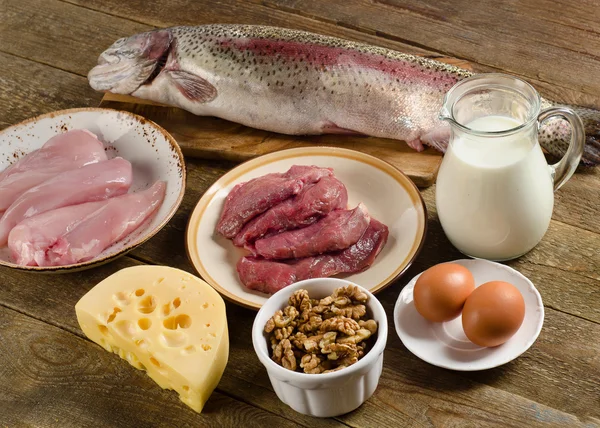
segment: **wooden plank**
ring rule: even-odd
[[[377,391],[375,397],[358,411],[339,419],[351,425],[364,426],[378,421],[388,425],[392,423],[407,425],[416,418],[423,424],[423,413],[436,414],[440,425],[442,421],[475,420],[486,423],[487,414],[498,415],[498,422],[507,426],[516,425],[516,420],[526,420],[534,424],[537,409],[572,422],[571,411],[583,421],[600,417],[600,410],[593,405],[597,399],[600,383],[588,374],[600,370],[599,352],[600,346],[594,339],[600,332],[600,326],[556,312],[557,316],[549,315],[539,343],[516,361],[494,371],[485,372],[474,382],[466,375],[433,367],[417,359],[404,348],[394,333],[390,334],[385,358],[382,388]],[[0,300],[0,304],[27,314],[34,314],[38,319],[83,337],[74,315],[73,306],[82,294],[110,272],[137,263],[126,257],[108,265],[85,272],[61,275],[39,275],[36,281],[26,281],[32,275],[7,269],[0,269],[4,279]],[[307,420],[280,403],[272,391],[266,372],[253,353],[250,332],[255,312],[227,303],[230,335],[230,361],[218,390],[239,397],[253,405],[265,405],[270,410],[304,424]],[[390,287],[380,295],[386,310],[390,315],[399,287]],[[114,356],[109,356],[112,365],[121,365],[124,371],[138,372]],[[518,396],[526,389],[538,390],[533,401]],[[153,398],[159,403],[170,394],[159,390]],[[546,387],[559,382],[564,388],[557,391]],[[488,397],[473,406],[474,390],[478,397]],[[514,408],[512,413],[502,416],[507,406]],[[497,388],[500,376],[504,379],[501,390]],[[394,396],[402,400],[389,399],[390,391],[395,391]],[[98,355],[108,353],[96,346]],[[577,404],[570,398],[574,393],[578,396]]]
[[[173,391],[163,390],[141,371],[133,369],[125,362],[96,345],[55,327],[0,306],[0,329],[2,336],[0,343],[0,354],[4,356],[0,369],[0,376],[3,386],[0,390],[0,423],[4,426],[50,426],[73,427],[87,426],[102,427],[128,426],[137,427],[175,426],[298,426],[294,422],[249,405],[218,392],[212,394],[201,414],[196,413],[180,401]]]
[[[535,78],[552,84],[574,89],[580,92],[596,94],[600,91],[600,82],[595,78],[600,56],[600,40],[596,33],[565,23],[547,20],[537,14],[542,5],[524,14],[519,7],[520,2],[512,2],[502,7],[490,7],[490,3],[446,0],[433,2],[385,0],[374,2],[367,0],[358,0],[350,4],[342,0],[335,0],[325,3],[315,0],[268,0],[260,2],[283,10],[325,22],[335,23],[393,38],[429,48],[447,55],[466,59],[510,72]],[[560,14],[569,16],[570,8],[563,7]],[[569,73],[574,64],[577,64],[577,73]]]
[[[85,78],[5,53],[0,52],[0,62],[2,66],[2,72],[0,76],[0,129],[30,117],[52,111],[74,107],[97,106],[102,96],[90,88]]]
[[[3,306],[17,311],[85,339],[75,317],[74,305],[86,292],[103,279],[121,269],[142,263],[128,257],[123,257],[109,264],[83,272],[60,275],[35,275],[37,280],[32,282],[32,275],[6,268],[0,268],[0,275],[3,279],[0,295],[0,311]],[[227,303],[227,309],[230,337],[230,349],[229,362],[222,379],[217,388],[219,395],[224,394],[241,400],[248,404],[305,426],[312,426],[313,418],[298,414],[279,401],[271,387],[266,373],[254,355],[251,344],[247,343],[252,322],[255,313]],[[141,390],[153,389],[152,399],[159,403],[164,399],[169,400],[174,393],[163,391],[151,382]],[[94,345],[94,349],[114,360],[113,365],[122,365],[121,370],[138,372],[116,356],[109,355],[104,349]],[[263,377],[262,387],[257,388],[255,382],[246,376],[239,376],[242,369],[253,377]],[[341,426],[339,422],[325,420],[319,425],[327,427]],[[238,322],[245,327],[241,331],[238,327]],[[254,360],[252,365],[247,363],[249,359]],[[3,375],[0,369],[0,383]],[[244,343],[238,344],[241,339]]]
[[[589,231],[597,233],[600,231],[600,217],[598,214],[598,201],[600,201],[600,167],[592,168],[579,168],[575,174],[559,191],[555,192],[555,201],[553,218],[559,221],[572,225],[583,228]]]
[[[75,5],[80,5],[91,10],[104,12],[112,15],[157,27],[167,27],[179,25],[198,25],[218,23],[268,25],[292,28],[360,41],[394,49],[402,46],[401,50],[409,53],[426,55],[433,58],[443,55],[422,47],[404,44],[398,41],[384,39],[378,36],[376,31],[367,31],[341,27],[325,22],[299,16],[295,16],[285,11],[272,9],[258,2],[242,2],[235,0],[230,0],[203,2],[188,2],[184,0],[174,0],[169,2],[169,13],[165,13],[158,2],[150,4],[141,0],[122,2],[115,0],[62,0]]]
[[[153,27],[78,7],[55,0],[31,0],[25,1],[7,0],[0,27],[0,38],[3,42],[0,50],[17,55],[25,55],[29,59],[84,76],[97,62],[98,55],[124,34],[133,34],[150,30]]]
[[[442,157],[441,153],[429,148],[419,154],[401,141],[371,137],[330,135],[316,136],[291,136],[253,129],[231,122],[211,117],[200,117],[186,111],[173,107],[152,105],[147,103],[138,103],[137,98],[106,94],[100,106],[133,112],[157,123],[169,131],[178,142],[187,157],[244,161],[265,154],[284,149],[319,145],[320,146],[341,147],[360,151],[384,159],[404,172],[420,187],[425,187],[434,183]]]

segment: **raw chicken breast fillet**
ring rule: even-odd
[[[35,186],[63,172],[79,168],[88,164],[108,160],[102,142],[98,140],[94,134],[86,130],[72,130],[65,133],[57,135],[49,140],[39,149],[30,153],[4,170],[0,175],[0,213],[6,210],[21,194]]]
[[[107,199],[127,193],[132,181],[132,166],[127,160],[120,158],[109,160],[87,165],[80,168],[62,173],[30,189],[18,198],[6,211],[0,221],[0,247],[6,246],[8,240],[8,236],[12,228],[25,219],[48,211],[66,206]]]
[[[12,256],[18,264],[25,265],[52,266],[67,265],[89,260],[97,256],[105,249],[124,238],[135,230],[157,211],[164,199],[166,188],[165,182],[156,182],[152,187],[141,192],[127,194],[106,200],[59,208],[24,220],[11,231],[9,237],[9,246]]]

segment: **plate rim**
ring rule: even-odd
[[[502,360],[492,365],[478,368],[460,367],[456,367],[446,364],[440,364],[432,361],[428,358],[425,358],[415,352],[414,348],[405,343],[398,327],[399,310],[402,305],[402,297],[405,292],[412,283],[413,288],[417,279],[424,271],[420,272],[412,278],[407,283],[400,292],[394,305],[393,316],[394,326],[397,336],[408,351],[421,360],[434,366],[450,370],[464,372],[482,371],[492,369],[506,364],[516,359],[532,347],[539,336],[543,327],[545,316],[545,310],[540,292],[529,278],[517,270],[504,264],[484,259],[474,258],[465,258],[442,262],[440,263],[472,262],[476,262],[488,264],[499,267],[515,274],[523,279],[531,288],[534,292],[537,301],[541,310],[541,315],[535,332],[520,352],[511,358],[506,360]]]
[[[131,117],[136,121],[143,125],[147,123],[154,127],[164,136],[171,146],[176,152],[181,170],[182,185],[175,203],[162,222],[153,229],[138,242],[131,243],[119,251],[102,257],[74,264],[59,266],[48,266],[44,267],[36,266],[24,266],[0,260],[0,266],[6,267],[21,271],[50,274],[57,273],[77,272],[108,263],[128,253],[137,247],[145,243],[163,229],[174,216],[178,210],[184,198],[187,182],[187,173],[184,155],[179,145],[173,136],[162,127],[155,122],[144,117],[128,111],[110,108],[96,107],[78,107],[80,108],[65,109],[53,111],[28,118],[22,121],[0,130],[0,136],[33,122],[48,118],[52,119],[70,114],[86,112],[93,112],[98,113],[107,112],[124,114]]]
[[[422,233],[418,236],[409,253],[409,258],[405,259],[406,265],[400,264],[398,268],[382,282],[373,287],[369,291],[374,294],[386,288],[408,270],[420,253],[425,243],[428,227],[428,216],[427,207],[417,186],[406,174],[392,164],[374,156],[356,150],[334,147],[316,145],[312,146],[279,150],[252,158],[235,166],[220,177],[209,187],[197,202],[190,216],[186,227],[185,240],[186,254],[194,269],[200,276],[205,281],[225,298],[231,302],[249,309],[259,310],[262,304],[252,302],[234,294],[224,288],[209,275],[201,262],[195,243],[195,234],[204,213],[217,193],[227,185],[223,182],[231,181],[252,170],[255,164],[267,164],[272,162],[306,155],[343,157],[363,162],[377,168],[376,164],[385,167],[382,171],[396,180],[407,192],[414,206],[422,208],[422,216],[423,228]],[[399,176],[403,181],[398,180]]]

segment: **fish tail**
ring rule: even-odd
[[[585,142],[584,151],[581,159],[580,166],[594,166],[600,164],[600,111],[585,107],[568,105],[581,119],[583,123],[585,132]],[[569,123],[565,120],[561,118],[552,118],[543,123],[540,129],[539,136],[539,140],[542,147],[552,155],[556,157],[560,157],[564,156],[570,144],[571,130]]]

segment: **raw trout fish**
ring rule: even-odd
[[[291,229],[295,229],[312,224],[333,210],[346,208],[348,199],[347,190],[344,184],[334,177],[324,177],[315,184],[305,186],[301,192],[264,212],[247,223],[239,233],[234,237],[233,242],[236,246],[252,249],[251,245],[255,240]]]
[[[251,256],[247,256],[240,259],[237,265],[237,271],[240,279],[247,288],[271,294],[295,282],[305,279],[327,277],[342,273],[353,273],[362,271],[369,267],[386,244],[389,233],[387,226],[372,218],[368,227],[358,242],[342,251],[331,253],[290,261],[278,261],[262,259]]]
[[[158,181],[151,187],[141,192],[131,193],[105,200],[58,208],[24,220],[11,230],[9,237],[9,246],[13,260],[20,265],[54,266],[67,265],[89,260],[99,255],[102,251],[125,237],[134,231],[158,210],[165,196],[166,184]]]
[[[74,169],[89,164],[107,160],[103,144],[94,134],[86,130],[73,130],[57,135],[49,140],[39,149],[30,153],[0,173],[0,213],[6,210],[22,193],[60,173]]]
[[[323,177],[334,175],[330,168],[322,168],[311,166],[300,166],[294,165],[286,173],[271,173],[237,185],[231,190],[226,199],[222,213],[217,226],[217,231],[227,238],[234,238],[242,229],[246,222],[275,205],[299,193],[305,185],[317,182]]]
[[[0,247],[6,246],[10,231],[19,223],[25,219],[57,208],[89,202],[103,200],[126,193],[129,189],[132,181],[132,168],[129,162],[121,158],[116,158],[106,161],[90,164],[74,170],[64,172],[30,189],[21,195],[6,211],[0,221]]]
[[[365,44],[294,30],[261,26],[229,25],[206,25],[194,27],[181,26],[147,32],[120,39],[100,55],[97,66],[88,73],[89,84],[96,90],[130,95],[180,107],[195,114],[216,116],[256,128],[288,134],[360,134],[403,140],[419,151],[427,145],[444,152],[448,144],[449,126],[438,119],[444,95],[455,83],[471,75],[469,71],[436,61]],[[586,166],[600,163],[600,111],[574,107],[584,122],[587,142],[582,160]],[[564,120],[556,119],[542,125],[539,136],[541,145],[553,155],[562,156],[568,147],[570,131]],[[549,107],[553,103],[543,100],[543,107]]]

